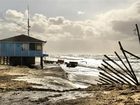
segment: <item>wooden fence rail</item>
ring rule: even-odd
[[[107,60],[103,59],[103,62],[102,67],[98,67],[98,69],[100,69],[99,75],[99,79],[98,83],[103,84],[113,84],[111,85],[118,84],[122,84],[135,85],[139,85],[139,83],[134,71],[130,62],[129,61],[129,60],[126,54],[128,54],[138,59],[140,59],[140,57],[139,57],[134,54],[123,49],[121,42],[119,40],[118,44],[119,42],[120,49],[126,61],[127,65],[124,62],[118,54],[117,52],[114,52],[116,56],[121,63],[123,65],[118,64],[115,60],[111,59],[109,56],[105,55],[104,56],[106,59]],[[118,67],[119,68],[116,68],[109,63],[110,62],[114,64],[114,65]]]

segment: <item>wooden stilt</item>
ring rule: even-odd
[[[5,64],[5,56],[4,58],[4,66]]]
[[[6,65],[8,65],[8,57],[6,57]]]
[[[5,57],[1,58],[3,59],[3,66],[5,63]]]
[[[43,57],[40,57],[40,64],[42,70],[43,68]]]
[[[1,63],[1,56],[0,58],[0,65]]]

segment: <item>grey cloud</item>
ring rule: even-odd
[[[39,33],[44,33],[46,29],[44,26],[43,28],[44,24],[37,23],[33,23],[31,28],[31,32],[32,31]]]
[[[62,27],[61,27],[57,25],[51,25],[47,28],[47,32],[53,34],[64,34]]]
[[[127,37],[129,36],[130,38],[132,34],[135,34],[133,32],[135,28],[135,24],[139,24],[140,26],[140,20],[132,20],[128,21],[114,21],[112,22],[112,26],[113,30],[123,33],[121,34]]]
[[[70,33],[72,38],[75,38],[78,39],[76,38],[81,39],[83,37],[84,33],[83,34],[83,29],[81,25],[77,24],[73,23],[75,24],[67,25],[66,24],[63,28],[64,31]]]
[[[31,20],[36,22],[40,21],[38,22],[48,22],[47,17],[42,14],[39,14],[37,13],[32,16],[34,17],[31,17]]]
[[[48,44],[47,45],[46,44],[47,48],[48,51],[52,51],[52,53],[56,53],[56,51],[60,53],[89,53],[94,54],[99,53],[97,54],[102,53],[110,53],[108,52],[113,51],[117,49],[116,43],[115,45],[114,42],[110,41],[103,40],[99,39],[95,39],[93,38],[89,40],[68,40],[68,38],[65,38],[67,39],[63,39],[58,41],[48,41]],[[47,46],[51,46],[52,47],[49,47]],[[106,46],[107,45],[109,46]]]
[[[52,24],[56,25],[60,25],[64,23],[65,18],[63,17],[57,16],[59,17],[53,18],[49,18],[48,21]]]
[[[135,4],[134,2],[134,6],[135,6],[138,13],[140,13],[140,2],[136,2]]]

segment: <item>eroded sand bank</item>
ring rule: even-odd
[[[16,67],[4,66],[0,66],[0,104],[3,105],[109,105],[107,104],[114,105],[139,105],[140,103],[140,90],[138,85],[138,87],[132,86],[104,86],[94,85],[90,86],[87,88],[80,88],[81,86],[74,82],[67,80],[67,76],[63,70],[59,67],[55,67],[49,68],[43,70],[39,69],[30,69],[26,67]]]

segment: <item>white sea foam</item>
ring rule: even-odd
[[[121,69],[119,67],[112,62],[103,57],[103,55],[87,55],[73,56],[71,55],[70,57],[64,56],[66,57],[63,57],[68,59],[64,59],[66,63],[67,62],[73,61],[78,62],[78,66],[74,68],[65,67],[67,66],[65,65],[61,65],[61,66],[68,74],[68,78],[73,81],[79,81],[83,82],[96,84],[97,82],[94,81],[98,80],[99,72],[98,66],[99,67],[103,63],[102,59],[106,59],[107,62],[115,68],[117,69]],[[128,56],[129,62],[130,62],[135,73],[139,81],[140,81],[140,60],[137,59],[133,57]],[[112,59],[122,67],[125,69],[126,69],[121,62],[116,56],[112,55],[108,56]],[[126,57],[121,56],[121,57],[123,61],[127,66],[129,68],[130,68],[125,58]]]

